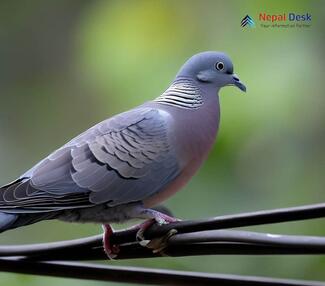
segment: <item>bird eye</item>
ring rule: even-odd
[[[224,68],[224,63],[222,62],[218,62],[215,64],[215,68],[220,71],[222,71]]]

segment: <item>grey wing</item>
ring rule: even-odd
[[[106,203],[111,206],[144,200],[158,192],[179,174],[180,168],[174,149],[171,145],[168,130],[170,118],[166,112],[150,108],[139,108],[118,115],[97,125],[75,138],[23,175],[20,180],[4,188],[0,195],[0,209],[44,211],[90,206],[96,204]]]

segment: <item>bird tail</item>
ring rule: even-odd
[[[4,197],[5,192],[8,188],[18,186],[23,181],[23,177],[4,186],[0,187],[0,233],[10,229],[12,229],[23,226],[32,224],[43,220],[47,220],[57,218],[61,211],[28,212],[27,210],[26,212],[18,210],[17,212],[13,209],[6,209],[3,205],[6,201]]]
[[[11,229],[18,217],[16,214],[11,214],[0,212],[0,232],[2,232],[8,229]]]
[[[0,233],[1,233],[8,230],[17,228],[23,226],[29,225],[44,220],[49,220],[54,219],[58,217],[58,212],[36,213],[9,213],[1,212],[0,210]]]

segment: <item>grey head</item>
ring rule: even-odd
[[[234,74],[232,61],[226,53],[212,51],[208,51],[199,53],[191,57],[181,68],[177,75],[175,80],[182,78],[190,78],[195,80],[201,85],[208,85],[214,87],[218,90],[222,87],[232,85],[237,86],[241,90],[245,92],[247,87],[241,82],[236,74]]]

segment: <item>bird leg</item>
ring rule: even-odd
[[[179,219],[169,216],[155,210],[149,209],[141,209],[137,213],[135,217],[148,220],[144,222],[131,227],[125,230],[137,230],[136,238],[140,245],[153,249],[153,253],[160,253],[167,245],[168,239],[177,232],[174,228],[162,237],[151,240],[147,240],[144,238],[144,234],[147,229],[151,227],[154,223],[158,223],[160,225],[167,224],[173,222],[180,221]],[[102,226],[104,231],[103,236],[103,244],[104,250],[109,259],[114,260],[117,256],[119,252],[119,248],[118,245],[111,245],[110,239],[114,231],[112,227],[108,224],[103,224]]]
[[[104,250],[107,256],[110,260],[114,260],[119,252],[119,247],[116,245],[112,245],[110,241],[110,238],[114,231],[112,227],[108,224],[103,224],[102,227],[104,231],[103,236],[103,244]]]

